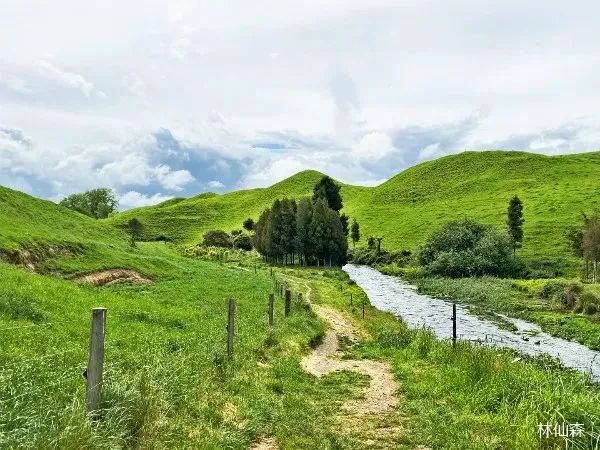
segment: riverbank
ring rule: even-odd
[[[576,442],[579,448],[597,448],[599,438],[596,431],[600,414],[600,388],[584,374],[559,367],[552,358],[532,358],[507,349],[491,348],[470,342],[460,342],[455,349],[447,340],[438,340],[430,331],[411,329],[402,321],[373,307],[364,291],[349,279],[348,275],[336,269],[280,267],[276,273],[296,288],[307,284],[312,287],[312,303],[334,308],[361,330],[361,338],[356,342],[341,341],[344,360],[374,360],[389,363],[398,386],[396,394],[402,432],[389,437],[389,446],[376,448],[463,448],[476,449],[505,448],[515,449],[564,448],[564,440],[558,436],[540,440],[537,429],[539,423],[557,423],[583,421],[587,434]],[[367,419],[356,423],[346,432],[357,437],[367,432],[364,428],[368,424],[377,432],[377,426],[387,429],[384,424],[374,425]],[[315,385],[331,382],[331,374],[315,380]],[[356,448],[373,448],[358,443]],[[365,306],[364,320],[361,315],[363,302]]]
[[[540,291],[549,280],[514,280],[489,277],[456,279],[424,276],[418,273],[401,270],[392,266],[382,266],[377,269],[385,274],[399,277],[415,286],[418,292],[440,299],[451,300],[467,305],[474,314],[493,320],[510,328],[509,324],[500,315],[506,315],[537,324],[545,332],[551,335],[580,343],[594,350],[600,350],[600,318],[598,314],[592,316],[565,310],[551,300],[540,298]],[[586,289],[594,290],[595,286],[586,286]]]

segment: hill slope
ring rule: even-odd
[[[379,186],[372,188],[342,185],[346,213],[358,220],[361,225],[363,236],[375,235],[384,237],[383,246],[389,249],[413,249],[434,229],[446,221],[463,217],[473,217],[486,223],[504,227],[504,216],[509,198],[516,193],[525,203],[525,240],[522,252],[528,258],[546,258],[567,257],[563,234],[565,227],[578,222],[582,212],[600,208],[600,152],[562,156],[548,156],[519,152],[490,151],[486,152],[467,152],[420,164],[402,172]],[[200,241],[203,233],[212,228],[230,230],[241,227],[241,222],[247,217],[257,218],[259,213],[276,198],[308,195],[321,174],[313,171],[304,171],[268,188],[233,192],[218,196],[201,196],[181,201],[171,205],[150,207],[123,212],[108,220],[115,225],[122,224],[132,217],[137,217],[146,225],[146,238],[155,239],[161,235],[183,244],[192,244]]]
[[[0,259],[27,266],[41,272],[52,272],[56,271],[74,274],[119,267],[136,269],[150,276],[154,274],[174,272],[175,268],[169,258],[164,256],[165,250],[161,246],[131,247],[128,236],[125,231],[105,221],[96,220],[49,201],[42,200],[8,188],[0,187]]]

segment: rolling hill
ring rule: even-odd
[[[384,236],[383,245],[389,249],[414,249],[434,229],[446,221],[464,217],[473,217],[483,222],[503,227],[506,208],[510,197],[516,193],[523,200],[525,209],[525,238],[522,253],[528,259],[569,259],[563,235],[565,227],[580,222],[581,212],[589,212],[600,207],[600,152],[560,156],[549,156],[520,152],[489,151],[485,152],[466,152],[423,163],[405,170],[377,187],[362,187],[343,184],[344,212],[359,221],[363,235]],[[260,212],[276,198],[307,196],[322,174],[315,171],[303,171],[268,188],[237,191],[222,195],[202,195],[174,203],[125,211],[107,220],[112,224],[121,225],[134,216],[143,221],[147,240],[163,236],[181,244],[190,245],[201,241],[203,233],[210,229],[219,228],[229,231],[240,227],[243,220],[248,217],[257,218]]]

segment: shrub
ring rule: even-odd
[[[564,275],[567,270],[567,263],[562,259],[534,259],[532,260],[528,260],[525,275],[529,278],[535,279],[544,278],[556,278]]]
[[[558,294],[564,290],[567,283],[566,281],[558,280],[552,280],[544,284],[540,290],[539,297],[545,300],[551,300],[557,298]]]
[[[425,244],[419,249],[418,261],[430,274],[457,278],[464,277],[489,275],[503,277],[519,276],[523,269],[523,265],[513,252],[512,243],[509,237],[492,227],[478,223],[470,219],[466,219],[447,223],[430,235]]]
[[[579,313],[584,312],[589,315],[593,315],[597,313],[600,308],[600,297],[595,293],[590,291],[586,291],[580,296],[574,311]]]
[[[225,232],[221,230],[212,230],[204,234],[203,241],[203,245],[207,247],[211,246],[216,247],[230,248],[233,246],[231,236]]]
[[[569,309],[577,308],[578,302],[584,291],[584,286],[580,283],[574,283],[561,280],[552,280],[544,284],[540,290],[539,297],[546,300],[556,301],[558,303],[564,308]]]

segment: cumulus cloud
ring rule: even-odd
[[[154,205],[165,201],[173,198],[173,196],[165,196],[159,193],[151,195],[145,195],[139,192],[135,191],[129,191],[119,197],[119,206],[127,208],[134,208]]]
[[[220,190],[225,188],[225,185],[221,182],[217,180],[212,180],[207,183],[207,186],[209,189]]]

